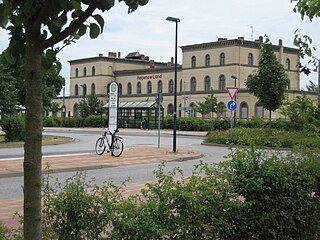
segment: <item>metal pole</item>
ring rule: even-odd
[[[234,128],[236,128],[236,110],[234,110]],[[238,94],[235,94],[234,98],[235,100],[236,103],[237,101],[237,96],[236,95]],[[237,87],[236,82],[237,78],[235,78],[235,87]]]
[[[178,25],[178,21],[176,21],[176,25],[175,40],[175,63],[174,72],[175,70],[174,79],[174,110],[173,108],[174,114],[173,118],[174,116],[173,122],[174,120],[173,127],[173,152],[176,152],[176,138],[177,120],[177,45]]]
[[[160,110],[161,98],[162,97],[160,92],[158,95],[158,148],[160,148],[160,123],[161,119],[160,116],[161,108]]]
[[[318,59],[318,98],[320,95],[320,59]]]

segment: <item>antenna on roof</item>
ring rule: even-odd
[[[250,26],[251,32],[251,41],[255,40],[254,39],[253,33],[254,35],[253,25]]]

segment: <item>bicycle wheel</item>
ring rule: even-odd
[[[106,148],[105,142],[103,138],[101,137],[97,139],[95,146],[95,151],[98,155],[102,155],[104,152]]]
[[[118,157],[122,154],[124,146],[123,143],[120,138],[115,138],[113,144],[111,148],[112,156]]]

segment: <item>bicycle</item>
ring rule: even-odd
[[[111,156],[119,157],[122,153],[124,148],[122,137],[118,136],[116,136],[116,133],[120,131],[119,130],[115,130],[114,133],[112,133],[108,130],[110,129],[105,129],[105,130],[101,137],[98,138],[95,145],[95,151],[98,155],[102,155],[105,151],[107,147],[109,147],[108,148],[107,152],[111,152]],[[109,142],[109,140],[107,135],[110,135],[111,137]]]

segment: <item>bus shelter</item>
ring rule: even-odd
[[[163,108],[161,104],[160,105],[155,101],[144,101],[140,102],[119,102],[118,109],[118,128],[134,128],[153,129],[157,129],[159,124],[159,117],[160,119],[160,126],[162,129],[163,125],[164,113]],[[102,107],[106,110],[107,117],[109,112],[109,102]]]

